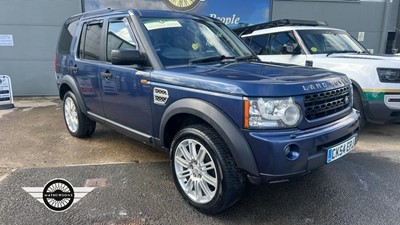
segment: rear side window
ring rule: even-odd
[[[74,17],[69,19],[64,23],[64,24],[61,30],[61,32],[58,43],[57,49],[57,53],[62,54],[69,54],[73,37],[78,23],[79,17]]]
[[[264,35],[259,35],[251,37],[251,41],[248,42],[248,44],[254,52],[258,55],[265,55],[270,54],[270,49],[268,46],[269,33]]]
[[[297,42],[292,32],[280,32],[282,33],[277,33],[271,34],[270,47],[271,53],[272,55],[281,54],[287,54],[289,53],[285,52],[283,47],[286,43],[288,45],[297,44]]]
[[[79,58],[91,60],[100,60],[101,51],[101,47],[100,43],[101,43],[102,26],[102,22],[95,22],[93,23],[88,23],[83,26],[83,28],[80,42],[79,47]]]

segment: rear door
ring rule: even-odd
[[[106,58],[109,68],[102,68],[100,72],[103,76],[101,80],[102,97],[105,116],[112,121],[129,128],[135,133],[141,136],[147,136],[152,134],[152,122],[150,102],[151,94],[150,85],[146,84],[150,77],[150,68],[146,68],[135,65],[128,65],[124,66],[111,64],[111,50],[130,49],[139,50],[138,40],[129,25],[127,18],[121,17],[116,18],[111,18],[105,23],[106,31],[105,38],[106,48]]]
[[[102,116],[104,115],[102,101],[102,93],[100,79],[100,68],[108,65],[104,63],[104,55],[102,49],[101,42],[103,38],[103,20],[96,20],[86,21],[83,25],[78,47],[77,55],[74,63],[71,68],[71,72],[75,77],[88,110],[93,113]]]

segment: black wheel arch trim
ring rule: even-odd
[[[259,172],[257,166],[254,156],[248,143],[244,136],[234,122],[218,109],[211,104],[202,100],[188,98],[190,99],[181,99],[171,104],[166,110],[162,118],[160,126],[160,133],[161,145],[165,147],[164,138],[165,131],[164,129],[169,119],[178,114],[184,113],[193,115],[199,117],[213,127],[226,143],[238,167],[239,168],[253,175],[259,176]]]
[[[352,85],[355,86],[358,92],[359,93],[362,100],[364,103],[364,97],[363,93],[362,89],[363,90],[359,84],[355,81],[352,79],[351,78]]]
[[[80,107],[82,111],[86,116],[87,114],[87,109],[83,99],[79,88],[74,78],[70,75],[64,75],[61,80],[60,85],[60,89],[63,84],[68,85],[73,93],[74,93]],[[64,97],[62,96],[61,95],[61,91],[60,93],[60,98]]]
[[[368,103],[365,99],[364,97],[363,90],[359,84],[355,81],[352,78],[351,80],[352,84],[355,88],[359,95],[361,99],[361,103],[363,108],[363,112],[359,112],[363,114],[368,122],[369,122],[373,121],[371,119],[370,111],[366,109],[368,109]],[[354,93],[353,94],[354,96]],[[353,103],[354,105],[354,102]]]

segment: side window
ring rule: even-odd
[[[295,45],[296,47],[297,43],[297,42],[292,32],[280,32],[282,33],[277,33],[271,34],[270,43],[270,54],[276,55],[277,54],[288,54],[283,47],[283,45],[288,44]]]
[[[245,37],[243,38],[242,38],[245,43],[249,46],[250,46],[251,38],[252,37]]]
[[[62,28],[57,48],[57,52],[60,54],[69,54],[72,41],[74,34],[75,31],[78,23],[79,17],[75,17],[66,21]]]
[[[109,24],[107,34],[107,61],[111,62],[111,54],[112,50],[127,49],[131,49],[136,50],[137,46],[136,41],[134,41],[129,30],[129,27],[123,19],[119,19],[121,20],[114,20],[109,22]]]
[[[91,60],[100,60],[101,50],[101,45],[100,47],[101,40],[102,26],[102,22],[97,22],[99,23],[89,23],[84,25],[79,46],[79,58]]]
[[[251,41],[250,46],[257,55],[266,55],[270,54],[270,49],[268,45],[269,34],[267,34],[263,35],[253,36]]]

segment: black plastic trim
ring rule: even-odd
[[[144,143],[151,144],[153,143],[153,139],[151,135],[146,134],[131,128],[125,126],[103,117],[95,114],[91,112],[88,112],[88,114],[89,118],[98,122],[115,130],[132,138],[136,140]]]
[[[64,84],[68,85],[73,93],[74,93],[80,107],[83,113],[87,115],[87,108],[77,84],[76,83],[75,79],[70,75],[64,75],[61,80],[60,85],[60,87]],[[62,98],[62,96],[59,97]]]
[[[389,109],[386,105],[384,101],[366,101],[365,114],[369,122],[377,124],[384,124],[396,122],[400,122],[400,117],[396,115],[396,112],[400,112],[395,110]]]
[[[193,115],[198,117],[205,121],[215,129],[225,142],[229,148],[233,156],[238,167],[239,168],[253,175],[259,175],[259,173],[255,159],[251,149],[247,141],[239,128],[221,111],[211,104],[199,99],[181,99],[171,104],[166,110],[162,118],[160,126],[160,137],[162,146],[165,146],[164,139],[164,129],[169,119],[178,114],[184,113]]]
[[[149,43],[150,38],[147,33],[144,25],[140,20],[140,15],[135,14],[132,10],[128,10],[129,17],[130,19],[131,27],[132,28],[134,33],[137,37],[137,40],[141,42],[140,43],[143,48],[142,53],[146,55],[150,63],[154,70],[160,70],[164,68],[162,64],[154,50],[151,43]]]
[[[360,95],[363,102],[364,102],[364,97],[361,86],[355,81],[352,79],[351,78],[352,85],[356,87],[357,90]],[[353,95],[354,97],[354,92]]]

